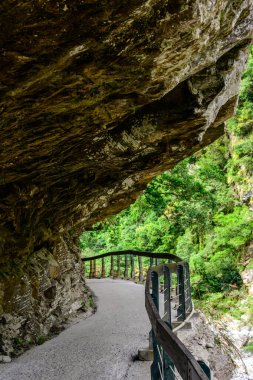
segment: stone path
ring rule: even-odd
[[[9,364],[0,364],[0,380],[146,380],[150,378],[150,362],[142,362],[133,360],[139,349],[148,346],[148,334],[150,326],[144,305],[144,287],[128,281],[104,279],[106,280],[87,280],[88,284],[95,293],[97,297],[98,310],[94,315],[69,327],[58,336],[40,346],[35,347],[28,351],[20,357],[14,360]]]

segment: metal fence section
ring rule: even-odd
[[[158,266],[150,267],[146,280],[145,297],[145,302],[148,315],[151,323],[152,329],[153,362],[151,366],[151,380],[211,380],[210,368],[204,363],[198,363],[193,356],[176,336],[172,329],[179,327],[184,323],[190,315],[193,309],[191,298],[190,285],[190,277],[188,264],[184,262],[164,264]],[[163,277],[164,288],[162,292],[164,297],[162,305],[159,289],[159,280]],[[159,310],[163,311],[162,315],[159,314]]]
[[[110,257],[110,267],[108,271],[108,276],[115,278],[123,278],[132,280],[142,282],[146,279],[145,292],[145,305],[151,324],[152,329],[149,335],[150,347],[153,351],[153,362],[151,366],[151,380],[211,380],[211,371],[205,362],[198,362],[177,337],[175,331],[183,326],[193,311],[193,306],[191,298],[190,277],[189,267],[188,263],[182,261],[178,256],[167,253],[155,253],[129,250],[123,251],[111,252],[87,258],[81,258],[85,262],[90,261],[89,278],[102,278],[106,277],[105,257]],[[142,257],[150,257],[149,269],[145,272],[142,261]],[[138,266],[138,277],[136,277],[136,263]],[[121,256],[124,256],[124,261],[121,260]],[[163,259],[163,263],[159,264],[161,259]],[[134,261],[134,257],[139,258]],[[96,264],[99,259],[99,265]]]

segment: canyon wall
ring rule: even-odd
[[[236,105],[241,73],[244,67],[252,37],[253,5],[251,0],[147,0],[108,1],[88,0],[64,0],[57,2],[49,0],[7,0],[0,5],[1,46],[0,95],[1,128],[0,169],[0,352],[11,353],[22,339],[27,341],[46,334],[86,300],[78,242],[78,236],[81,230],[129,205],[155,176],[222,135],[225,121],[233,114]]]

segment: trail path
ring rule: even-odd
[[[9,364],[0,364],[0,380],[146,380],[150,378],[150,362],[142,362],[133,360],[139,349],[148,346],[148,334],[150,326],[144,305],[144,287],[129,281],[107,279],[103,280],[92,280],[86,281],[97,297],[98,310],[95,314],[88,318],[70,326],[58,336],[39,346],[33,348]]]

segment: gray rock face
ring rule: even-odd
[[[218,330],[214,329],[214,326],[210,325],[202,313],[196,311],[191,318],[192,330],[179,330],[177,334],[179,338],[196,358],[205,362],[210,368],[212,372],[212,380],[231,380],[234,371],[235,365],[232,358],[233,347],[227,347],[227,342],[223,340]]]
[[[0,355],[0,363],[10,363],[11,361],[11,357],[10,357],[6,355]]]
[[[26,348],[35,343],[40,344],[45,340],[48,335],[60,331],[62,327],[61,323],[83,306],[86,302],[87,298],[87,294],[84,282],[82,279],[83,267],[79,260],[79,253],[73,245],[73,242],[65,237],[56,247],[53,255],[47,248],[43,248],[33,254],[28,262],[26,267],[23,271],[21,277],[13,277],[1,282],[1,292],[2,296],[1,303],[2,311],[0,319],[0,334],[1,352],[7,354],[17,354],[21,352]]]
[[[14,7],[12,0],[7,0],[0,5],[1,46],[0,99],[1,124],[0,133],[1,144],[0,159],[0,267],[0,314],[10,314],[22,322],[23,330],[40,332],[48,322],[69,310],[72,302],[79,302],[84,284],[78,285],[77,278],[81,279],[80,260],[75,256],[78,232],[99,220],[119,211],[131,203],[154,176],[174,166],[178,161],[219,137],[223,132],[223,123],[234,113],[241,74],[247,55],[247,50],[252,37],[253,6],[250,0],[225,1],[183,0],[135,0],[103,2],[96,0],[65,0],[61,2],[41,0],[17,0]],[[76,274],[73,287],[64,269],[59,270],[58,280],[48,278],[48,259],[52,256],[58,265],[64,255],[71,257],[72,267],[68,269],[68,276]],[[38,292],[31,287],[39,269],[46,274]],[[57,313],[51,305],[66,288],[68,294]],[[47,259],[42,262],[39,258],[40,251],[47,252]],[[8,292],[15,288],[18,295],[13,296]],[[27,321],[32,318],[36,321],[32,327]],[[5,340],[1,331],[0,341]]]

